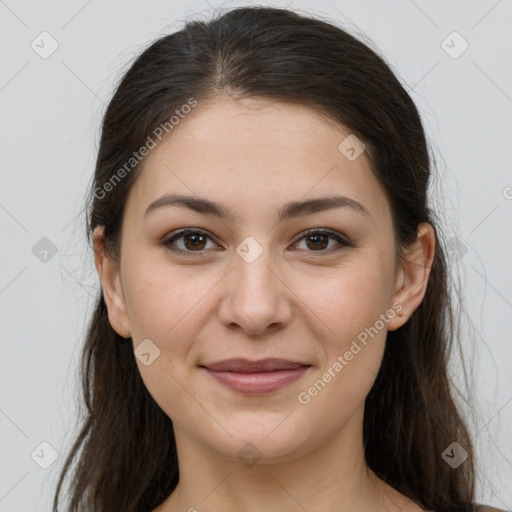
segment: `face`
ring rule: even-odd
[[[336,437],[349,423],[361,425],[364,401],[379,370],[387,332],[405,322],[396,313],[405,307],[404,272],[395,272],[395,251],[390,208],[383,189],[371,171],[364,150],[357,158],[339,146],[351,132],[342,125],[326,119],[306,107],[220,97],[196,108],[148,155],[142,174],[130,192],[123,220],[120,268],[108,290],[109,315],[113,326],[121,335],[132,338],[134,350],[140,346],[137,364],[148,391],[173,422],[177,438],[185,436],[219,454],[235,458],[249,442],[269,461],[292,459]],[[249,375],[236,372],[212,372],[203,367],[234,358],[256,361],[274,357],[297,363],[299,368]],[[167,194],[215,203],[222,217],[198,202],[194,208],[183,203],[156,202]],[[349,199],[323,204],[306,202],[337,195]],[[294,209],[285,206],[297,202]]]

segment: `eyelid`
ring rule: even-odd
[[[294,244],[294,245],[299,241],[305,238],[312,236],[316,234],[325,234],[336,240],[343,245],[352,247],[354,245],[347,236],[340,232],[327,228],[312,228],[300,234],[300,236]],[[319,252],[327,252],[325,251],[316,251]],[[316,252],[314,251],[308,251],[311,252]]]
[[[331,254],[340,250],[344,247],[354,247],[354,245],[346,235],[337,231],[327,228],[312,228],[301,233],[294,243],[291,245],[295,245],[303,239],[319,234],[327,235],[328,237],[332,238],[338,242],[339,247],[315,251],[305,251],[313,254],[316,252],[320,254]],[[171,252],[188,256],[196,255],[200,256],[209,250],[205,249],[194,251],[187,251],[180,249],[171,246],[171,243],[180,238],[189,234],[196,234],[203,235],[216,243],[215,238],[208,231],[201,228],[183,228],[170,234],[164,238],[161,244]]]
[[[203,255],[207,251],[206,249],[195,251],[187,251],[172,247],[171,243],[176,240],[190,234],[197,234],[205,236],[216,243],[215,238],[208,231],[201,228],[185,228],[175,231],[168,235],[162,240],[161,245],[162,245],[171,252],[187,256],[198,255]]]

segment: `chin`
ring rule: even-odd
[[[221,437],[212,438],[212,431],[203,432],[203,442],[224,456],[234,459],[249,467],[256,465],[273,464],[290,461],[307,452],[315,443],[315,439],[310,437],[308,432],[304,427],[304,423],[298,424],[294,423],[294,413],[287,416],[272,414],[265,418],[265,414],[260,411],[256,413],[249,413],[243,417],[241,413],[236,421],[224,425],[230,435],[220,428]],[[320,433],[320,428],[314,429]],[[320,442],[321,434],[317,442]]]

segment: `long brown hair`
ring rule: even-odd
[[[364,142],[373,173],[383,185],[391,206],[397,255],[403,259],[403,250],[416,239],[418,224],[427,221],[436,229],[436,251],[424,300],[401,329],[389,332],[381,368],[366,401],[363,429],[366,463],[380,478],[427,509],[446,512],[473,511],[474,493],[474,465],[471,439],[454,399],[447,366],[457,330],[449,288],[448,263],[434,215],[426,202],[433,162],[417,107],[383,58],[360,40],[336,25],[284,9],[265,7],[245,7],[230,10],[207,21],[188,21],[182,30],[159,38],[139,55],[119,83],[104,116],[94,178],[87,200],[88,216],[85,224],[90,242],[95,226],[104,226],[106,249],[113,259],[119,258],[119,239],[126,200],[132,186],[142,170],[144,161],[132,161],[133,154],[155,137],[161,125],[170,133],[169,119],[193,98],[198,103],[226,90],[233,98],[260,98],[308,106],[347,126]],[[148,512],[162,503],[176,487],[179,475],[172,421],[153,400],[139,374],[131,342],[120,337],[110,325],[101,289],[87,331],[81,362],[81,380],[86,411],[80,431],[65,462],[54,497],[54,512],[58,510],[59,496],[65,475],[71,473],[67,511],[124,512]],[[441,453],[455,440],[468,454],[467,460],[455,470],[443,460]]]

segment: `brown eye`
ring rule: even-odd
[[[306,242],[306,251],[311,252],[330,252],[330,250],[337,250],[335,246],[329,247],[329,238],[337,242],[339,246],[352,246],[349,242],[341,237],[339,234],[330,231],[320,230],[314,230],[316,231],[311,231],[301,238],[300,241],[305,240]]]
[[[183,230],[162,242],[162,244],[172,251],[182,253],[186,253],[201,252],[207,249],[207,240],[211,240],[211,237],[202,231],[188,229],[190,230]]]
[[[193,256],[193,253],[198,253],[199,255],[208,249],[218,249],[219,247],[208,234],[200,230],[188,229],[183,229],[164,240],[161,244],[173,252],[188,256]],[[307,232],[298,242],[305,241],[305,248],[298,248],[307,252],[330,253],[345,247],[352,247],[351,243],[336,232],[318,229]],[[207,247],[209,239],[213,243],[213,247]],[[334,245],[330,244],[330,240],[336,242]]]
[[[316,234],[306,238],[308,248],[313,249],[324,249],[328,246],[328,242],[329,236],[324,234]]]
[[[196,249],[200,250],[204,249],[205,243],[205,239],[208,238],[201,234],[190,234],[182,236],[185,242],[184,244],[186,248],[192,250]]]

